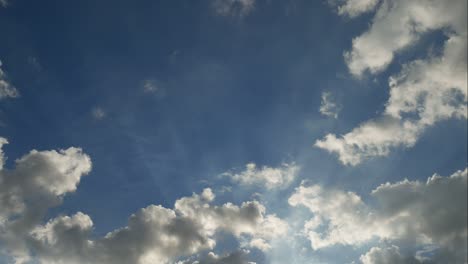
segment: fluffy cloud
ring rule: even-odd
[[[398,247],[393,245],[385,248],[375,247],[371,248],[368,252],[360,257],[360,261],[364,264],[416,264],[421,263],[420,261],[411,256],[409,257],[402,256]]]
[[[376,6],[378,4],[379,0],[329,0],[329,3],[334,6],[337,6],[337,10],[340,15],[345,15],[351,17],[355,17],[366,12],[373,10]]]
[[[385,69],[393,59],[395,53],[415,43],[423,33],[442,28],[447,37],[441,56],[430,55],[425,59],[416,60],[404,65],[400,73],[389,77],[390,95],[383,114],[375,119],[366,122],[341,137],[331,134],[316,142],[316,146],[338,155],[343,164],[355,165],[370,157],[387,155],[393,147],[412,147],[423,132],[436,122],[451,118],[467,118],[467,54],[466,1],[456,0],[447,2],[433,1],[389,1],[382,1],[369,31],[354,39],[352,50],[345,55],[350,72],[357,77],[363,76],[364,72],[377,73]]]
[[[8,254],[12,255],[18,259],[28,259],[28,254],[24,254],[27,247],[27,238],[28,234],[41,220],[48,208],[59,204],[66,193],[75,191],[78,184],[82,176],[87,174],[91,169],[91,159],[79,148],[72,147],[67,149],[58,151],[41,151],[33,150],[16,161],[16,169],[10,170],[3,168],[4,158],[3,152],[0,157],[0,209],[0,241],[7,245]],[[8,140],[0,138],[1,145],[6,144]]]
[[[0,99],[5,98],[14,98],[19,96],[19,93],[17,89],[9,82],[8,83],[7,77],[5,73],[2,69],[1,66],[2,66],[2,62],[0,60]],[[0,1],[0,5],[6,6],[8,2],[4,1]]]
[[[407,120],[403,120],[386,115],[378,119],[367,121],[343,136],[339,137],[333,134],[326,135],[324,139],[316,141],[315,146],[337,154],[340,161],[346,165],[357,165],[365,159],[376,156],[386,156],[392,148],[399,146],[411,147],[415,144],[423,128],[419,125]]]
[[[214,197],[210,189],[205,189],[201,195],[195,194],[190,197],[184,197],[176,201],[174,209],[165,208],[161,206],[151,205],[142,209],[130,217],[128,225],[123,228],[110,232],[103,238],[92,240],[90,234],[92,227],[92,222],[89,216],[79,213],[71,217],[65,216],[53,219],[43,226],[38,226],[32,230],[30,239],[33,243],[33,252],[44,263],[169,263],[179,257],[195,254],[203,250],[212,249],[216,243],[214,236],[216,232],[222,230],[233,234],[237,237],[245,237],[270,239],[279,235],[283,235],[282,231],[274,230],[269,226],[270,218],[281,221],[273,215],[264,216],[265,208],[257,202],[246,202],[239,206],[228,203],[221,206],[216,206],[209,204]],[[215,263],[215,256],[206,263]]]
[[[113,231],[101,238],[92,237],[93,223],[89,215],[79,212],[71,216],[59,216],[49,220],[46,224],[41,223],[47,209],[60,204],[64,195],[75,190],[82,176],[91,171],[91,160],[81,149],[73,147],[65,150],[55,151],[32,151],[16,161],[16,169],[8,170],[3,168],[4,156],[0,151],[0,224],[0,243],[5,246],[1,253],[13,257],[17,263],[25,263],[33,259],[42,263],[168,263],[182,256],[189,256],[204,250],[212,249],[215,245],[216,232],[223,231],[232,234],[252,247],[259,246],[258,241],[262,241],[261,246],[268,247],[268,241],[286,234],[288,224],[274,215],[266,215],[264,206],[256,201],[243,202],[240,206],[229,203],[218,205],[212,205],[215,196],[210,189],[205,189],[202,193],[182,198],[176,201],[173,209],[152,205],[141,209],[130,217],[127,226]],[[7,144],[6,140],[0,137],[0,144]]]
[[[379,72],[385,69],[393,59],[396,52],[400,51],[413,44],[419,39],[421,35],[430,31],[447,28],[450,31],[456,32],[460,34],[466,32],[466,1],[461,0],[457,0],[445,2],[435,1],[425,1],[417,0],[413,1],[395,0],[386,0],[381,3],[368,31],[353,40],[351,51],[345,53],[346,60],[350,71],[353,75],[360,77],[366,71],[373,73]],[[362,6],[367,6],[367,2],[374,2],[374,6],[376,1],[360,1]],[[358,1],[347,1],[346,6]]]
[[[212,4],[215,11],[218,15],[225,16],[238,16],[242,17],[248,14],[254,10],[255,6],[255,0],[213,0]]]
[[[466,261],[467,247],[467,211],[467,170],[458,171],[449,177],[432,176],[425,182],[404,180],[400,182],[382,184],[371,193],[377,204],[373,206],[366,205],[356,193],[333,190],[329,190],[317,185],[309,186],[300,186],[289,199],[289,203],[293,206],[305,205],[315,216],[304,224],[304,232],[310,240],[313,249],[318,249],[338,244],[347,245],[358,245],[369,241],[373,238],[406,241],[416,244],[437,246],[436,257],[445,263],[457,263]],[[368,257],[382,253],[381,250],[376,249],[374,253],[370,252]]]
[[[338,118],[338,115],[341,110],[341,105],[338,104],[333,96],[330,92],[322,92],[321,99],[321,105],[319,109],[320,113],[328,117],[337,118]]]
[[[258,169],[255,163],[248,163],[245,170],[239,173],[228,172],[221,174],[224,176],[228,176],[235,182],[245,185],[263,185],[269,189],[279,188],[288,186],[296,177],[298,173],[300,168],[295,163],[289,164],[285,163],[280,167],[275,168],[271,167],[264,166]]]

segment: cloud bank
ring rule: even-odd
[[[324,188],[318,185],[306,186],[299,186],[289,199],[290,206],[306,206],[313,214],[313,218],[305,222],[303,231],[311,243],[311,247],[315,250],[336,245],[360,245],[373,239],[396,241],[406,241],[416,245],[437,247],[434,251],[435,257],[440,263],[466,263],[467,249],[467,210],[467,169],[463,171],[458,171],[448,177],[443,177],[436,174],[428,178],[426,182],[404,180],[399,182],[382,184],[372,191],[371,196],[376,201],[375,205],[367,205],[356,193]],[[387,262],[371,262],[378,255],[398,257],[396,249],[392,248],[384,253],[382,249],[374,249],[360,259],[365,263],[389,263]]]
[[[189,256],[207,250],[213,249],[216,244],[216,233],[222,231],[246,242],[248,247],[256,247],[262,250],[269,249],[269,241],[286,234],[288,227],[287,223],[272,214],[267,214],[264,206],[256,201],[243,202],[240,206],[229,203],[218,205],[213,204],[215,197],[211,189],[205,189],[202,193],[178,199],[172,209],[156,205],[149,205],[130,216],[127,226],[113,231],[100,238],[92,237],[93,225],[91,217],[81,212],[68,216],[60,216],[53,218],[42,224],[46,212],[49,208],[59,205],[67,193],[74,192],[82,177],[90,172],[92,166],[90,158],[78,148],[72,147],[64,150],[41,151],[33,150],[16,161],[16,167],[12,170],[3,168],[5,158],[2,152],[0,159],[0,237],[0,243],[5,246],[1,253],[13,257],[16,263],[26,263],[33,259],[42,263],[168,263],[184,256]],[[6,139],[1,138],[2,145],[7,143]],[[211,262],[206,263],[216,263],[214,254]]]

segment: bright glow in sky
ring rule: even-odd
[[[252,0],[98,1],[0,0],[0,263],[87,264],[334,264],[398,264],[467,263],[467,0],[292,0],[284,1]]]

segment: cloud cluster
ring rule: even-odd
[[[34,260],[45,263],[168,263],[182,256],[189,256],[204,250],[213,249],[216,243],[215,236],[218,231],[229,233],[244,241],[263,241],[261,249],[268,249],[268,241],[286,234],[288,224],[274,215],[266,215],[264,206],[256,201],[243,202],[240,206],[229,203],[217,206],[212,204],[215,197],[211,189],[205,189],[202,193],[178,199],[172,209],[156,205],[151,205],[141,209],[130,217],[127,226],[113,231],[101,238],[92,237],[93,223],[89,215],[79,212],[71,216],[59,216],[41,224],[47,209],[61,203],[63,196],[75,190],[82,176],[91,171],[91,160],[81,149],[73,147],[65,150],[55,151],[32,151],[16,161],[16,169],[8,170],[3,168],[4,156],[0,155],[0,214],[0,241],[5,247],[2,253],[13,257],[17,263],[26,263],[33,256]],[[0,144],[7,144],[6,140],[2,138]]]
[[[316,146],[338,155],[343,164],[355,165],[367,158],[375,156],[385,156],[395,147],[412,147],[423,132],[436,122],[451,118],[467,118],[467,28],[466,24],[467,2],[462,0],[444,2],[436,1],[411,1],[387,0],[380,3],[369,30],[353,40],[352,49],[344,54],[350,73],[359,78],[367,72],[374,75],[387,68],[396,54],[416,43],[423,34],[436,30],[443,30],[446,38],[441,55],[429,55],[424,59],[420,59],[404,64],[400,73],[389,77],[390,95],[383,114],[375,119],[367,121],[341,137],[331,134],[326,135],[324,139],[316,141]]]
[[[7,76],[5,72],[2,69],[2,63],[0,60],[0,99],[7,98],[14,98],[19,96],[19,93],[17,89],[7,80]],[[0,1],[0,5],[6,6],[8,2],[4,1]]]
[[[243,185],[250,185],[265,186],[267,189],[282,188],[289,186],[293,181],[296,177],[300,169],[299,166],[293,163],[290,164],[286,163],[282,164],[282,166],[276,168],[272,167],[264,166],[259,169],[255,163],[248,163],[245,170],[239,173],[227,172],[221,175],[230,177],[233,181],[239,183]]]
[[[313,249],[318,249],[339,244],[346,245],[358,245],[376,238],[397,241],[405,241],[415,244],[436,246],[435,254],[437,259],[443,263],[466,263],[467,249],[467,189],[467,169],[459,171],[448,177],[434,175],[425,182],[404,180],[399,182],[382,184],[372,191],[371,195],[377,203],[371,206],[363,202],[356,193],[337,190],[329,190],[317,185],[309,186],[299,186],[289,200],[291,206],[306,206],[315,216],[304,224],[304,231],[310,241]],[[394,257],[398,256],[395,249],[385,253],[381,250],[374,249],[361,259],[371,260],[375,255],[390,254]],[[370,263],[388,263],[386,262],[366,262]]]

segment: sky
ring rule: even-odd
[[[325,264],[394,264],[467,263],[467,2],[463,0],[298,0],[276,1],[272,0],[78,1],[52,1],[0,0],[0,263],[91,264],[263,264]]]

